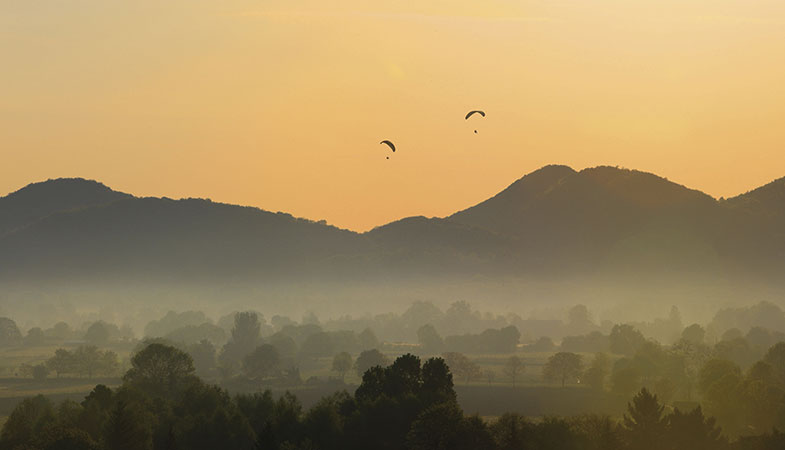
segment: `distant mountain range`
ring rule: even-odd
[[[0,282],[55,280],[129,279],[138,280],[325,280],[340,281],[440,277],[562,277],[636,273],[688,275],[694,273],[716,277],[754,278],[782,284],[785,273],[785,177],[741,196],[722,201],[646,172],[608,167],[598,167],[577,171],[565,166],[547,166],[525,176],[486,201],[444,218],[412,217],[393,222],[361,234],[289,215],[196,199],[141,198],[115,191],[93,180],[61,179],[32,184],[0,199]]]

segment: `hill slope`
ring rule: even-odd
[[[62,178],[44,182],[34,183],[4,197],[0,198],[0,236],[13,230],[59,211],[78,209],[110,203],[114,201],[132,197],[128,194],[114,191],[102,184],[95,181],[75,178]]]
[[[578,171],[565,166],[547,166],[521,178],[490,199],[445,218],[406,218],[360,234],[280,213],[195,199],[136,198],[87,180],[56,180],[34,184],[0,200],[0,280],[92,279],[133,277],[147,279],[208,280],[330,280],[337,283],[434,276],[533,277],[567,278],[577,274],[681,273],[705,272],[718,279],[739,274],[760,274],[768,278],[781,274],[785,264],[785,179],[724,202],[648,173],[602,166]]]

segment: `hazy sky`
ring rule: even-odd
[[[441,0],[437,1],[309,0],[0,0],[0,195],[47,178],[78,176],[100,180],[113,188],[139,195],[201,197],[283,211],[361,231],[408,215],[445,215],[489,197],[526,173],[548,163],[567,164],[577,169],[606,163],[649,171],[717,196],[732,196],[785,175],[785,0]],[[463,115],[474,107],[486,110],[489,116],[465,123]],[[400,149],[392,156],[379,140],[392,139]]]

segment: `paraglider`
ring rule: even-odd
[[[467,120],[475,114],[479,114],[480,115],[484,118],[486,115],[484,111],[480,110],[473,110],[469,112],[468,112],[465,117],[465,120]],[[475,128],[474,132],[476,135],[478,133],[476,129]]]
[[[471,116],[475,114],[479,114],[483,117],[487,116],[486,115],[484,111],[478,110],[473,110],[469,112],[468,112],[465,117],[465,120],[468,120]]]
[[[388,145],[393,152],[397,151],[394,145],[391,141],[387,140],[384,140],[379,143]]]

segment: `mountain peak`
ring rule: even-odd
[[[65,211],[110,203],[117,200],[132,197],[128,194],[114,191],[100,182],[79,178],[59,178],[30,184],[4,197],[0,197],[0,235],[44,217],[60,211]]]
[[[63,190],[89,192],[101,191],[106,192],[113,191],[109,187],[97,181],[76,177],[70,178],[61,178],[49,179],[45,181],[31,183],[20,189],[7,195],[5,198],[21,195],[38,195],[36,194],[51,192],[55,190]]]
[[[594,185],[603,187],[618,197],[643,206],[656,207],[678,204],[694,201],[714,201],[712,197],[704,193],[673,182],[663,177],[647,172],[611,166],[598,166],[581,170],[578,175]]]

